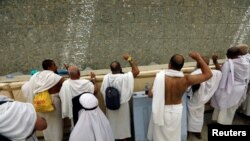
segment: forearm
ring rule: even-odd
[[[97,95],[98,91],[98,86],[96,82],[94,85],[94,95]]]
[[[134,61],[135,60],[131,60],[129,61],[128,61],[130,65],[132,70],[131,70],[133,74],[134,78],[141,72],[139,71],[138,67]]]
[[[96,82],[96,78],[91,78],[91,82],[93,83],[94,87],[94,95],[96,95],[98,91],[98,86]]]
[[[197,58],[196,60],[200,67],[203,75],[205,78],[205,79],[209,79],[212,75],[211,69],[209,67],[201,57]]]
[[[221,66],[219,65],[218,61],[213,61],[213,62],[215,66],[216,71],[217,70],[221,70]]]
[[[151,88],[148,94],[148,97],[151,98],[153,97],[152,89]]]

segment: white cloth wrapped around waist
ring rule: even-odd
[[[155,78],[152,90],[153,95],[152,110],[153,122],[158,125],[161,126],[165,125],[164,124],[164,120],[165,96],[165,83],[168,83],[166,82],[165,81],[165,76],[174,77],[184,77],[184,76],[183,72],[179,71],[171,70],[172,69],[169,69],[161,71],[160,72],[156,74],[156,78]]]

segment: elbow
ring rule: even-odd
[[[47,122],[44,118],[40,117],[37,117],[37,120],[35,124],[35,130],[41,131],[46,129],[47,127]]]
[[[207,76],[207,80],[210,79],[213,75],[211,71],[210,71]]]
[[[135,78],[136,77],[139,75],[140,71],[138,70],[136,70],[132,72]]]

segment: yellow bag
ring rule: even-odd
[[[54,111],[54,107],[49,93],[48,91],[42,91],[44,92],[40,92],[36,94],[33,100],[33,104],[34,106],[36,111],[39,112],[50,112]]]

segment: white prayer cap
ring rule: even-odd
[[[81,95],[79,99],[79,100],[81,104],[84,108],[85,109],[95,109],[98,105],[98,101],[97,99],[93,94],[89,93],[85,93]]]

